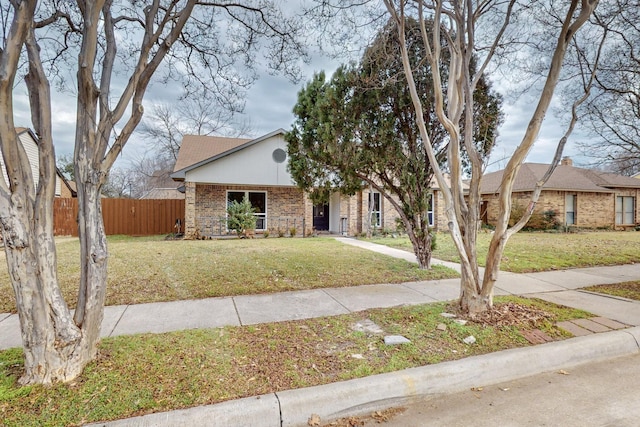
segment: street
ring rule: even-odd
[[[527,426],[577,426],[640,426],[640,354],[584,365],[573,369],[542,374],[519,380],[481,388],[451,395],[428,398],[407,406],[405,411],[380,424],[373,420],[367,420],[366,426],[410,427],[437,426],[453,427],[458,426],[490,427]]]

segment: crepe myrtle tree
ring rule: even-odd
[[[493,305],[493,290],[498,274],[503,250],[509,238],[523,227],[531,216],[541,189],[560,159],[563,147],[576,121],[575,108],[588,94],[592,78],[583,79],[584,95],[574,103],[572,119],[565,134],[560,138],[553,162],[544,179],[539,182],[523,217],[513,227],[508,226],[512,203],[512,189],[518,172],[537,137],[561,76],[566,54],[576,39],[578,31],[589,22],[598,4],[598,0],[575,0],[564,2],[526,2],[522,5],[517,0],[481,2],[453,2],[398,0],[383,0],[388,12],[395,22],[401,45],[401,58],[406,72],[417,124],[425,149],[444,197],[449,230],[461,260],[461,291],[459,303],[462,311],[471,314],[487,311]],[[499,209],[497,223],[488,250],[485,269],[482,277],[479,270],[476,243],[480,201],[480,186],[484,165],[482,158],[474,142],[473,127],[469,125],[476,102],[474,95],[484,71],[494,62],[515,64],[527,46],[548,47],[550,53],[543,63],[545,76],[530,121],[519,144],[509,159],[503,175],[498,196]],[[420,22],[426,61],[432,72],[433,95],[430,99],[439,122],[445,127],[449,140],[446,165],[451,176],[450,180],[445,179],[444,171],[437,160],[438,149],[423,114],[432,106],[423,102],[418,85],[420,78],[413,70],[406,25],[407,16],[412,16]],[[540,27],[540,40],[534,37],[535,26],[529,26],[527,31],[513,31],[512,20],[527,19],[529,24],[540,24],[539,15],[548,20]],[[463,150],[468,157],[471,174],[468,187],[463,186]],[[482,56],[475,73],[469,66],[476,53]],[[443,62],[448,62],[448,76],[444,76],[441,71]],[[544,55],[545,51],[538,50],[537,55]]]
[[[414,249],[420,268],[430,268],[432,243],[428,213],[431,202],[433,170],[425,149],[425,144],[414,118],[415,114],[400,54],[400,45],[394,21],[389,21],[377,34],[357,64],[342,65],[328,82],[323,72],[317,74],[298,94],[298,101],[294,108],[295,121],[292,129],[285,137],[288,143],[289,169],[298,186],[309,192],[314,201],[326,201],[333,190],[351,195],[366,185],[382,194],[398,213]],[[426,102],[434,96],[431,69],[423,64],[425,53],[418,20],[408,18],[407,23],[406,43],[411,70],[417,77],[417,91],[425,106],[423,114],[437,163],[444,164],[448,137],[446,130],[438,120],[435,110]],[[474,146],[483,158],[491,152],[502,116],[500,109],[501,97],[494,92],[486,79],[482,79],[474,95],[478,100],[470,123],[474,136]],[[447,76],[447,64],[441,67],[442,76]],[[474,71],[475,63],[468,65]]]
[[[186,91],[193,91],[199,85],[224,96],[232,96],[252,82],[251,66],[265,61],[274,71],[296,78],[298,61],[305,55],[296,21],[283,16],[270,1],[207,2],[191,0],[132,2],[122,0],[42,1],[12,1],[1,4],[4,23],[0,56],[0,148],[9,182],[0,179],[0,221],[9,273],[19,316],[26,365],[20,383],[27,384],[74,380],[96,355],[106,292],[108,251],[100,204],[100,191],[115,161],[143,116],[143,98],[154,76],[168,78],[181,77]],[[79,291],[73,315],[62,295],[58,283],[53,226],[53,200],[55,189],[55,161],[52,131],[52,105],[49,80],[64,75],[63,68],[74,70],[77,107],[74,159],[74,175],[77,186],[79,211],[80,271]],[[23,72],[30,103],[32,124],[39,141],[39,179],[36,187],[25,150],[18,141],[14,121],[14,93]],[[247,70],[243,75],[236,74],[238,69]],[[55,80],[62,85],[68,82]]]

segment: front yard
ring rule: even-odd
[[[421,270],[414,264],[343,244],[331,238],[278,238],[237,240],[167,241],[160,237],[138,237],[110,236],[109,241],[109,271],[106,304],[111,305],[194,299],[249,294],[255,294],[329,287],[341,287],[367,284],[390,283],[457,277],[457,272],[444,268],[436,268],[430,271]],[[79,244],[77,239],[63,238],[57,243],[59,280],[66,300],[73,308],[76,302],[79,277]],[[15,303],[6,266],[4,251],[0,255],[0,312],[15,312]]]
[[[570,335],[556,326],[558,321],[592,317],[587,313],[538,300],[515,297],[496,297],[497,312],[512,306],[515,314],[526,309],[526,315],[511,315],[494,322],[472,321],[462,325],[441,316],[441,312],[456,310],[446,302],[366,311],[337,316],[289,322],[107,338],[100,343],[99,356],[74,383],[49,386],[18,387],[16,382],[24,365],[21,349],[0,351],[0,424],[8,426],[67,426],[213,403],[242,397],[360,377],[530,345],[524,334],[536,329],[559,341]],[[110,254],[108,304],[122,304],[365,284],[398,282],[453,277],[457,274],[442,267],[423,272],[413,264],[342,244],[330,238],[203,241],[167,241],[157,238],[110,237]],[[640,233],[524,234],[516,235],[509,244],[503,264],[513,271],[528,271],[576,266],[640,261]],[[73,306],[78,278],[78,242],[73,238],[58,241],[60,279],[66,296]],[[370,319],[387,334],[403,334],[412,342],[398,347],[385,346],[381,334],[358,330],[354,325]],[[0,273],[0,312],[15,310],[5,266]],[[435,257],[454,260],[449,235],[439,235]],[[384,239],[376,242],[407,248],[404,239]],[[466,345],[463,340],[473,334],[477,341]],[[481,235],[482,246],[488,243],[488,236]]]
[[[603,232],[561,233],[525,232],[517,233],[507,242],[501,264],[501,270],[520,273],[606,265],[617,265],[640,262],[640,232]],[[459,262],[459,257],[449,235],[440,232],[437,236],[437,247],[432,257],[448,261]],[[396,238],[378,237],[369,241],[413,252],[410,241],[405,237]],[[491,237],[490,233],[478,233],[478,249],[479,263],[484,266],[487,251]]]

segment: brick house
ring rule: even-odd
[[[395,230],[397,213],[392,205],[377,192],[366,189],[353,196],[346,196],[336,193],[332,194],[328,203],[314,206],[308,195],[296,186],[287,168],[287,145],[284,139],[285,130],[280,129],[254,139],[232,138],[190,135],[184,136],[172,177],[175,181],[182,181],[185,194],[185,233],[186,237],[226,235],[226,210],[228,203],[248,197],[256,211],[257,223],[256,232],[260,233],[268,230],[275,235],[279,230],[288,234],[291,228],[295,228],[298,235],[311,233],[315,230],[348,235],[356,235],[366,230],[369,202],[373,203],[372,216],[376,227]]]
[[[637,203],[640,196],[640,181],[634,178],[582,168],[574,167],[570,158],[565,157],[544,186],[533,213],[542,213],[555,210],[557,219],[564,225],[591,228],[603,228],[622,229],[634,227],[640,223],[640,208]],[[544,175],[549,165],[534,163],[524,163],[515,179],[512,193],[514,205],[527,206],[536,184]],[[483,175],[481,189],[483,222],[487,224],[496,224],[498,213],[498,193],[503,170]]]

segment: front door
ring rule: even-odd
[[[313,226],[315,230],[320,231],[329,231],[329,204],[320,204],[318,205],[314,205],[313,210]]]

